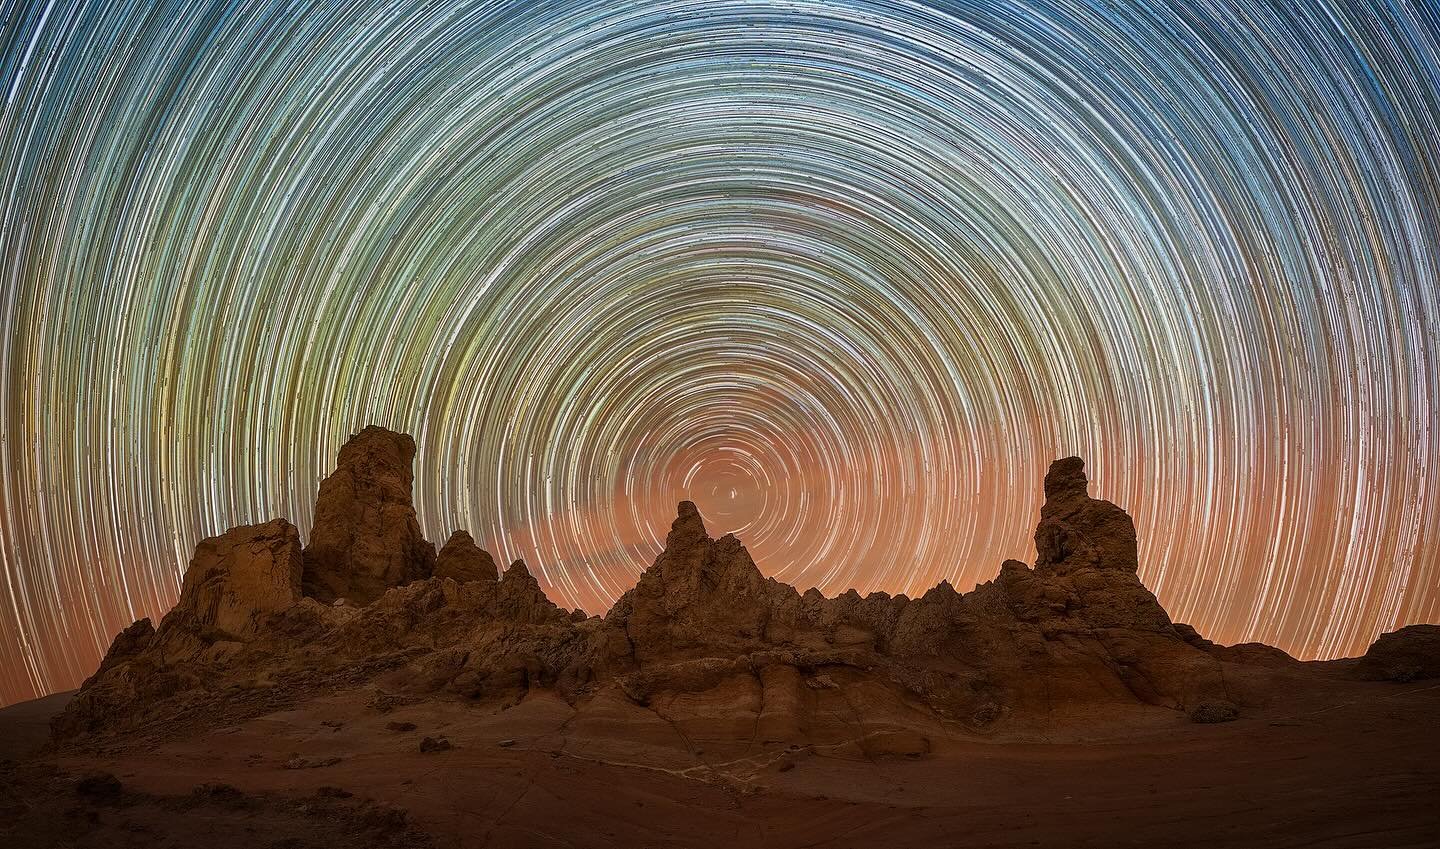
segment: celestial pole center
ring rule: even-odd
[[[416,509],[430,541],[463,527],[503,563],[522,556],[554,602],[601,614],[659,552],[678,499],[694,500],[713,533],[737,532],[766,573],[804,590],[920,593],[944,578],[963,590],[994,577],[1003,558],[1030,560],[1044,469],[1058,456],[1083,455],[1097,495],[1129,510],[1140,534],[1141,577],[1173,615],[1216,641],[1262,640],[1309,659],[1359,653],[1380,631],[1440,616],[1440,12],[1431,3],[1252,0],[552,0],[256,0],[247,3],[12,0],[0,25],[0,465],[0,703],[76,686],[123,625],[168,610],[196,541],[233,526],[286,516],[308,535],[316,489],[348,436],[372,422],[416,437]]]

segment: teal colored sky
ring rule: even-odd
[[[1085,456],[1098,494],[1130,509],[1141,532],[1142,577],[1175,616],[1221,642],[1261,639],[1308,658],[1359,652],[1378,632],[1440,615],[1440,15],[1432,2],[1202,0],[951,2],[796,0],[609,2],[174,2],[0,2],[0,704],[77,685],[123,625],[167,610],[196,541],[232,526],[284,515],[308,532],[316,486],[348,435],[373,422],[417,437],[417,510],[432,541],[465,527],[503,562],[523,556],[556,603],[600,611],[654,558],[679,498],[695,499],[714,531],[738,531],[766,572],[804,589],[920,592],[944,577],[962,589],[992,577],[1005,556],[1028,560],[1045,465],[1059,455]]]

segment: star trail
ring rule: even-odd
[[[76,686],[121,626],[168,610],[196,541],[232,526],[284,515],[308,533],[316,487],[348,435],[373,422],[417,438],[416,509],[432,542],[465,527],[502,562],[523,556],[555,602],[602,613],[659,551],[677,499],[694,499],[714,532],[737,531],[767,573],[803,589],[920,592],[945,578],[962,590],[993,577],[1003,557],[1031,560],[1042,476],[1055,456],[1085,456],[1096,494],[1127,507],[1138,523],[1143,578],[1176,618],[1218,641],[1263,640],[1307,658],[1359,653],[1383,629],[1440,618],[1440,13],[1434,3],[1225,0],[942,2],[791,0],[172,2],[41,0],[4,4],[0,62],[0,327],[0,703]]]

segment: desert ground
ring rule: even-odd
[[[1057,728],[1051,739],[1024,741],[867,728],[862,715],[849,724],[853,737],[821,746],[737,741],[728,722],[693,721],[681,728],[619,698],[576,711],[554,695],[539,693],[506,710],[481,710],[455,700],[376,708],[369,692],[337,692],[270,715],[161,744],[11,761],[1,775],[4,845],[15,847],[314,847],[369,845],[456,847],[864,847],[891,846],[1435,847],[1440,841],[1440,682],[1354,683],[1337,674],[1325,687],[1275,693],[1270,703],[1231,723],[1199,725],[1157,712]],[[0,737],[10,758],[46,743],[44,720],[65,702],[58,696],[0,710]],[[89,787],[83,778],[112,774],[120,786]],[[446,738],[449,749],[421,751],[425,738]],[[1344,663],[1315,666],[1341,673]]]

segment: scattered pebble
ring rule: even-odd
[[[1190,720],[1194,723],[1207,724],[1220,723],[1232,721],[1239,717],[1239,710],[1237,706],[1227,701],[1207,701],[1196,705],[1189,713]]]

